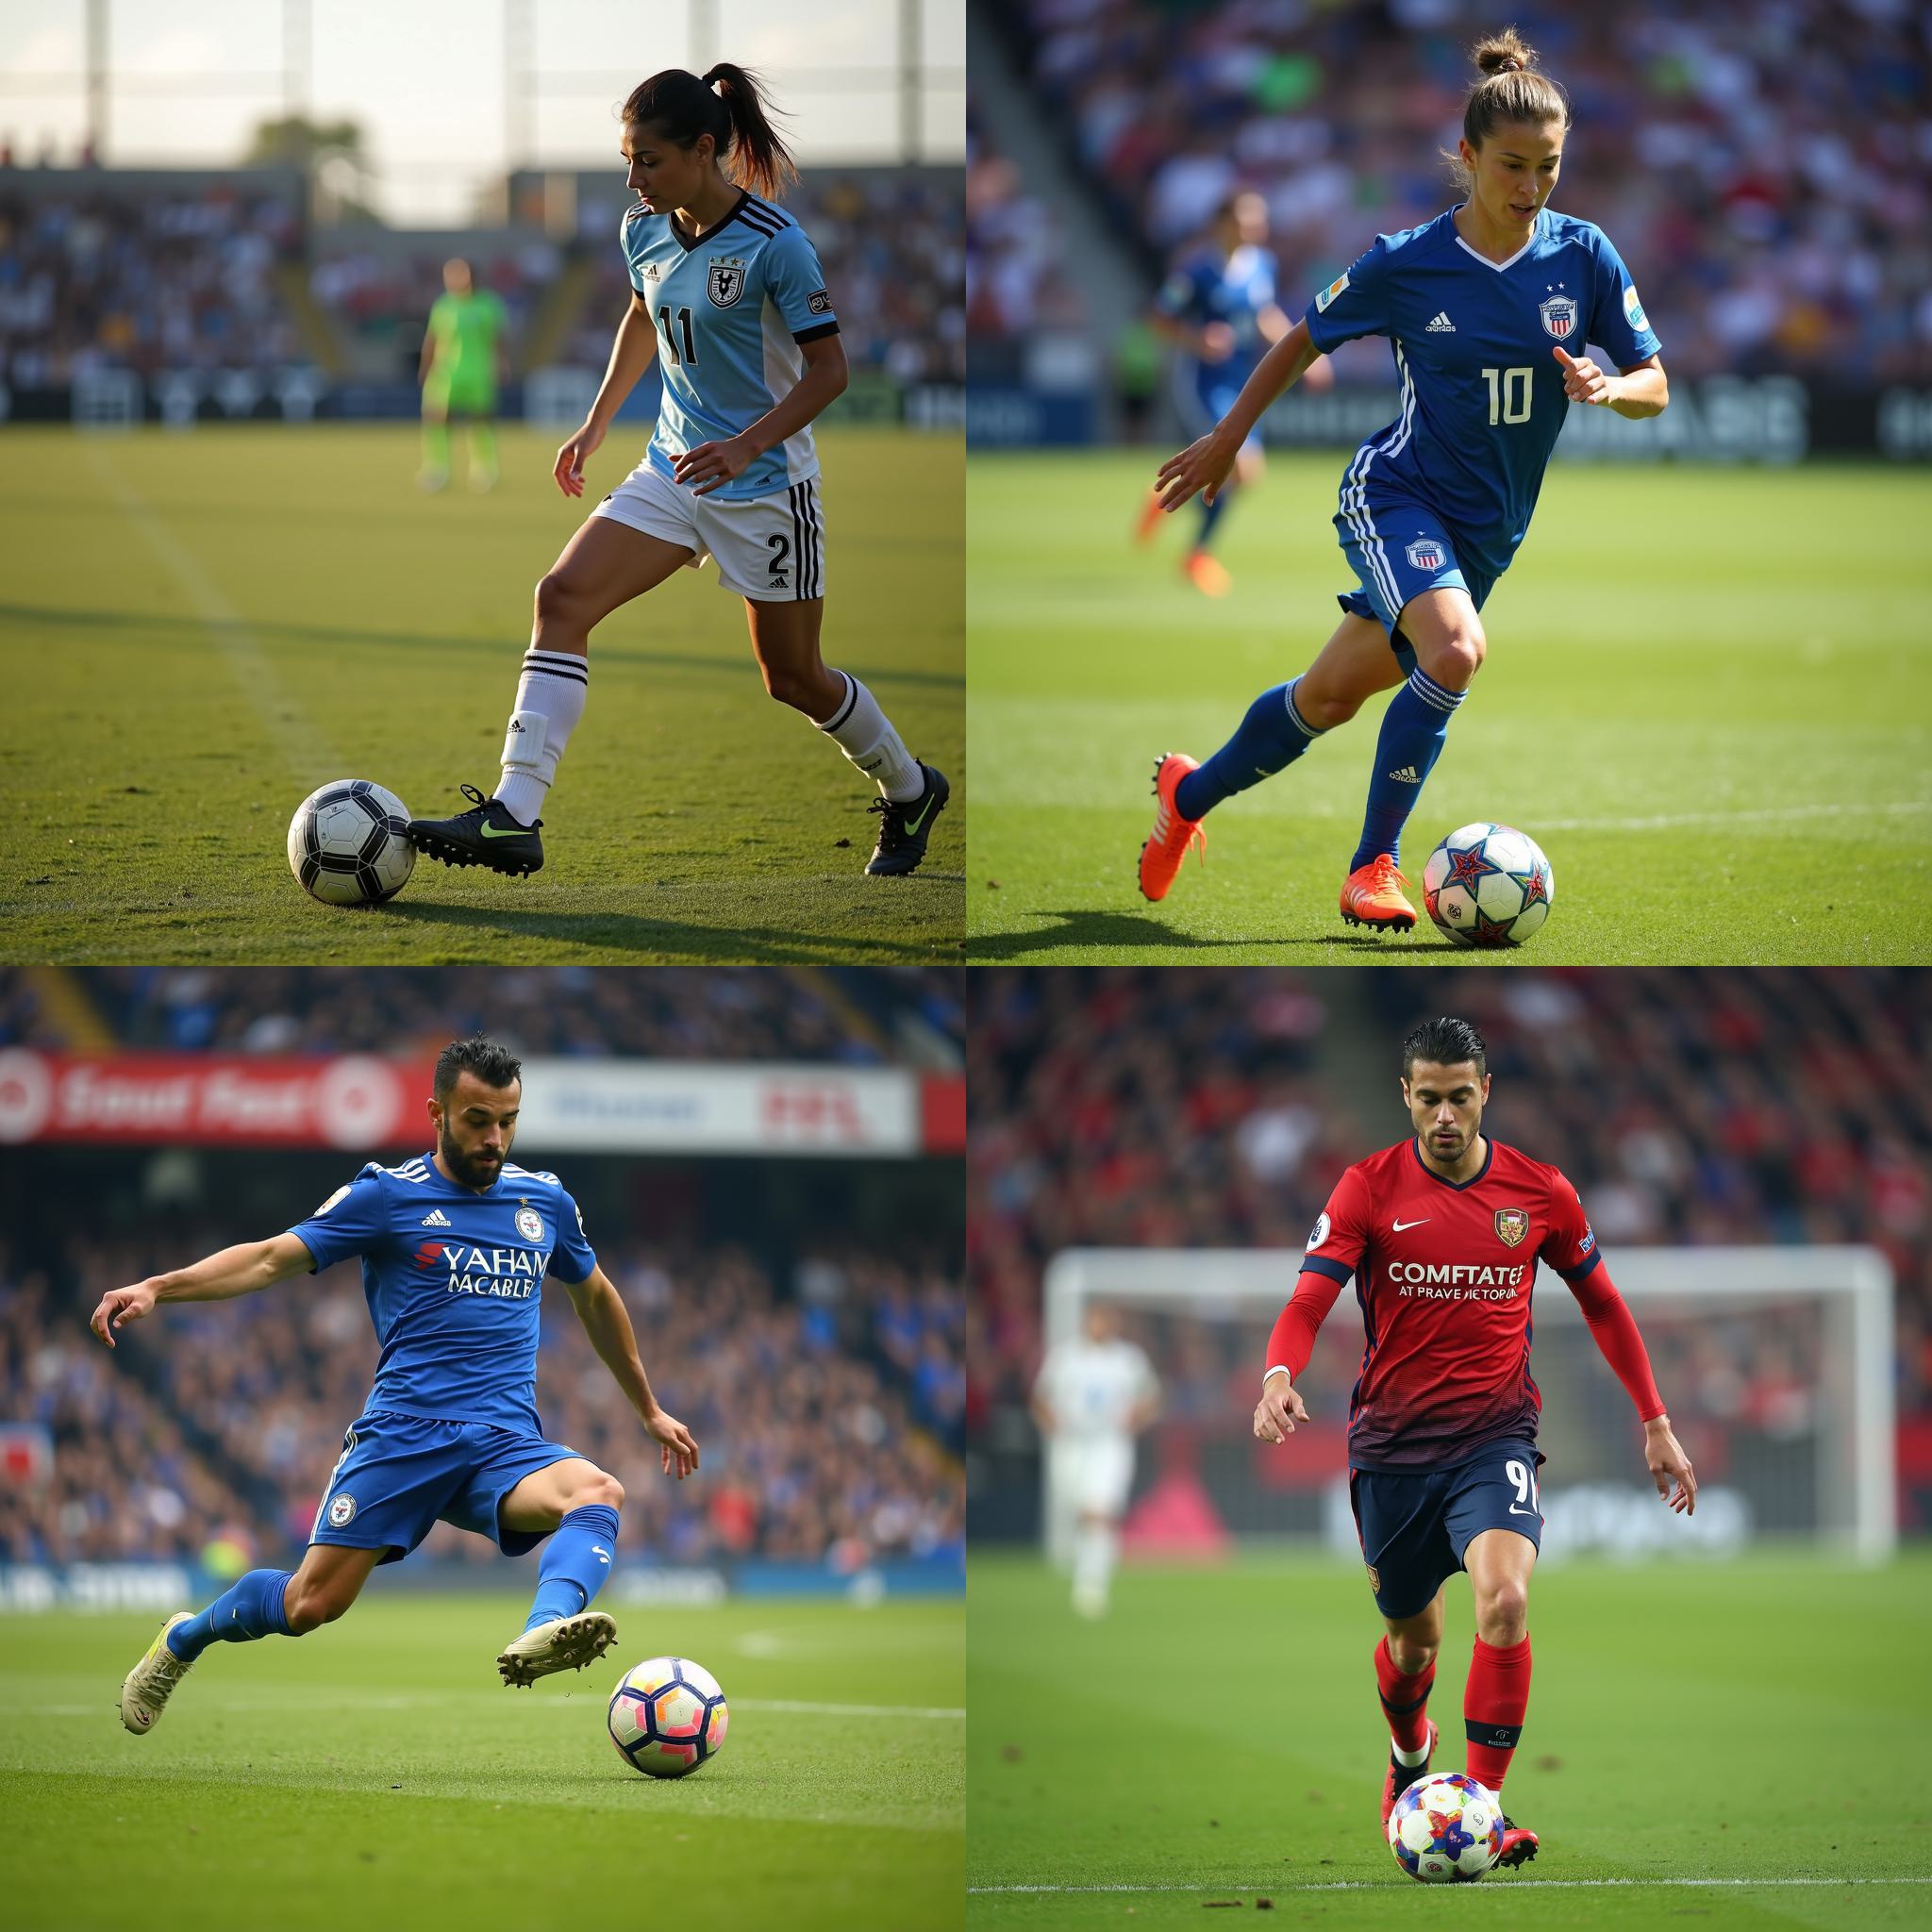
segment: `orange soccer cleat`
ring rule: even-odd
[[[1431,1720],[1427,1724],[1427,1740],[1428,1754],[1421,1764],[1406,1768],[1394,1757],[1392,1745],[1381,1803],[1380,1816],[1383,1832],[1387,1835],[1390,1817],[1396,1802],[1410,1784],[1426,1776],[1440,1735],[1437,1725]]]
[[[1209,597],[1220,598],[1228,594],[1232,587],[1231,576],[1225,568],[1209,553],[1196,549],[1188,555],[1183,563],[1183,572],[1198,590]]]
[[[1154,771],[1154,787],[1157,808],[1152,834],[1140,850],[1139,883],[1144,897],[1157,903],[1167,895],[1191,845],[1199,846],[1205,862],[1205,833],[1199,822],[1182,817],[1175,802],[1175,791],[1182,778],[1198,768],[1196,759],[1176,752],[1159,758]]]
[[[1134,540],[1137,544],[1144,545],[1151,541],[1164,518],[1159,493],[1151,489],[1147,493],[1136,522]]]
[[[1350,925],[1362,924],[1376,930],[1409,931],[1417,924],[1417,914],[1402,891],[1407,882],[1391,855],[1381,854],[1350,874],[1340,894],[1340,908],[1344,922]]]

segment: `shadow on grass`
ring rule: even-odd
[[[169,633],[193,640],[212,633],[243,636],[259,641],[299,644],[342,644],[489,653],[510,661],[525,648],[511,631],[482,637],[462,637],[417,631],[392,631],[244,619],[233,624],[142,610],[74,609],[0,603],[0,624],[14,623],[45,628],[136,630],[145,634]],[[651,666],[727,675],[738,681],[756,675],[750,657],[673,652],[615,641],[595,645],[591,654],[600,664]],[[963,673],[844,665],[865,683],[957,690],[964,687]]]
[[[1367,953],[1444,955],[1448,950],[1440,941],[1350,933],[1316,936],[1291,936],[1257,932],[1242,936],[1205,938],[1176,931],[1145,915],[1084,908],[1053,911],[1039,915],[1060,923],[1053,927],[1026,933],[968,934],[965,952],[971,963],[1001,963],[1060,948],[1136,948],[1149,953],[1210,954],[1235,948],[1266,947],[1281,949],[1284,954],[1328,953],[1339,948]]]

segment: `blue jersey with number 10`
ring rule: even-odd
[[[1356,338],[1378,334],[1391,339],[1402,388],[1398,419],[1362,446],[1343,486],[1343,512],[1372,516],[1374,498],[1408,497],[1428,508],[1447,525],[1460,558],[1491,581],[1502,575],[1524,535],[1568,408],[1557,345],[1579,358],[1596,344],[1619,370],[1659,352],[1624,263],[1597,226],[1544,208],[1524,247],[1500,265],[1479,255],[1457,234],[1452,210],[1415,229],[1378,237],[1371,248],[1317,297],[1305,318],[1311,341],[1324,353]]]
[[[388,1170],[373,1162],[291,1231],[309,1249],[317,1273],[353,1255],[361,1257],[364,1292],[382,1351],[367,1407],[448,1422],[478,1422],[530,1435],[541,1435],[534,1401],[541,1283],[552,1271],[567,1284],[587,1280],[596,1266],[575,1203],[553,1174],[506,1163],[496,1182],[480,1191],[458,1185],[425,1156]]]

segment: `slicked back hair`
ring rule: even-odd
[[[1403,1047],[1403,1074],[1408,1078],[1417,1060],[1445,1066],[1474,1061],[1479,1081],[1487,1073],[1486,1042],[1471,1023],[1454,1017],[1442,1016],[1421,1022],[1405,1040]]]
[[[493,1089],[504,1089],[521,1080],[521,1061],[505,1047],[482,1035],[450,1042],[440,1054],[435,1069],[434,1091],[437,1101],[446,1107],[459,1076],[465,1070],[475,1074],[483,1084]]]

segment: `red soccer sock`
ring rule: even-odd
[[[1499,1795],[1515,1749],[1520,1741],[1531,1681],[1531,1647],[1527,1636],[1521,1643],[1507,1648],[1495,1647],[1477,1637],[1464,1698],[1469,1774]]]
[[[1427,1738],[1425,1705],[1436,1675],[1434,1658],[1419,1674],[1405,1674],[1394,1666],[1386,1635],[1375,1649],[1374,1661],[1382,1707],[1396,1747],[1407,1752],[1423,1749]]]

